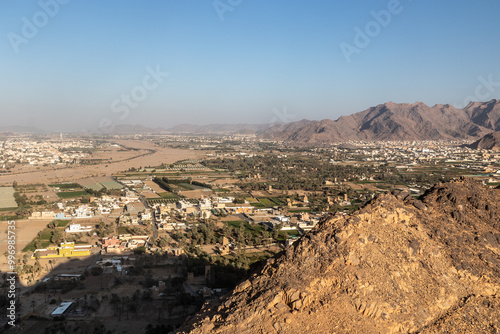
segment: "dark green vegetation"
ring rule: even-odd
[[[57,194],[60,198],[64,199],[71,198],[77,198],[85,196],[87,196],[90,194],[86,191],[67,191],[65,192],[58,192]]]
[[[152,180],[160,186],[160,187],[168,192],[175,192],[183,190],[195,190],[209,188],[209,189],[213,188],[209,185],[198,181],[193,181],[190,177],[186,178],[178,179],[174,179],[165,177],[159,178],[161,177],[156,177]]]
[[[298,190],[315,191],[322,190],[328,182],[340,181],[345,182],[360,182],[365,179],[371,179],[375,182],[380,181],[394,185],[414,182],[431,184],[445,179],[438,170],[421,172],[402,172],[386,163],[377,165],[371,164],[332,164],[329,159],[322,157],[296,156],[292,155],[280,158],[275,155],[265,155],[256,157],[220,158],[203,161],[204,166],[216,169],[224,169],[237,174],[241,180],[254,176],[259,173],[262,181],[249,181],[238,184],[241,188],[248,191],[255,190],[266,190],[270,185],[276,190]]]
[[[62,183],[60,184],[49,184],[49,187],[51,187],[63,189],[77,189],[82,188],[82,186],[76,183]]]

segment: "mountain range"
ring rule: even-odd
[[[263,263],[230,293],[221,299],[205,306],[200,313],[188,321],[178,333],[203,334],[239,333],[243,334],[266,333],[284,333],[291,334],[316,333],[500,333],[500,220],[500,190],[490,188],[470,179],[462,179],[434,186],[417,200],[408,192],[394,192],[381,195],[352,215],[337,214],[322,221],[311,231],[279,254]]]
[[[457,109],[450,105],[437,105],[430,107],[421,102],[412,104],[388,102],[348,116],[343,116],[335,120],[326,119],[319,121],[300,121],[283,125],[273,126],[260,133],[261,137],[296,144],[312,145],[359,140],[374,141],[440,140],[461,139],[476,139],[494,131],[500,131],[500,100],[492,100],[488,102],[472,102],[463,109]]]
[[[287,123],[251,124],[220,124],[198,125],[184,124],[175,126],[169,129],[160,128],[152,129],[140,126],[117,125],[114,133],[128,133],[141,132],[184,134],[256,134],[259,138],[281,141],[291,144],[300,145],[317,145],[359,140],[372,141],[450,140],[455,139],[476,140],[494,131],[500,131],[500,100],[493,99],[487,102],[472,102],[463,109],[459,109],[447,104],[443,105],[439,104],[430,107],[421,102],[411,104],[388,102],[348,116],[342,116],[336,120],[327,119],[316,121],[304,119],[296,122]]]
[[[456,139],[476,140],[492,132],[500,131],[500,100],[493,99],[487,102],[472,102],[462,109],[458,109],[448,104],[443,105],[439,104],[430,107],[421,102],[411,104],[389,102],[372,107],[360,112],[347,116],[342,116],[336,120],[326,119],[316,121],[304,119],[296,122],[286,123],[246,124],[215,124],[203,125],[181,124],[168,129],[162,127],[152,128],[141,125],[116,124],[109,133],[114,134],[144,134],[149,133],[210,135],[211,134],[254,134],[261,138],[280,141],[296,145],[318,145],[360,140],[373,141],[449,140]],[[25,127],[0,127],[0,132],[11,133],[41,133],[41,130]]]

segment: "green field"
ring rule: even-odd
[[[56,220],[57,224],[57,227],[65,227],[72,221],[70,220]]]
[[[285,205],[285,203],[275,197],[260,197],[256,199],[265,207],[269,207],[268,208],[276,206],[281,206]]]
[[[265,205],[260,202],[251,202],[253,203],[249,203],[256,208],[261,209],[263,209],[269,207]]]
[[[105,188],[100,184],[98,183],[94,184],[91,185],[85,186],[87,188],[95,191],[99,191]]]
[[[116,190],[124,188],[122,187],[124,186],[114,181],[104,181],[99,183],[107,189],[112,190]]]
[[[57,194],[60,198],[64,199],[71,198],[76,198],[81,197],[86,195],[90,195],[85,191],[71,191],[69,192],[58,192]]]
[[[277,197],[269,197],[269,200],[273,201],[273,202],[277,204],[275,205],[285,205],[286,203],[281,200]]]
[[[23,248],[22,252],[24,252],[31,251],[31,252],[35,251],[34,241],[32,241]],[[41,243],[41,248],[43,249],[51,245],[51,242],[46,240],[42,240]]]
[[[80,185],[76,183],[63,183],[59,184],[49,184],[49,187],[56,187],[62,189],[78,189],[82,188],[81,185]]]
[[[164,199],[178,199],[179,197],[175,194],[171,192],[161,192],[163,193],[158,193],[158,195],[159,195]]]
[[[52,230],[48,228],[46,228],[40,232],[40,237],[38,237],[42,240],[50,240],[50,239],[52,235]]]
[[[0,221],[8,221],[13,220],[20,219],[20,217],[15,215],[11,216],[0,216]]]
[[[249,224],[248,222],[244,221],[226,221],[222,223],[235,228],[240,228],[241,224],[244,224],[245,230],[250,232],[254,235],[260,235],[263,230],[263,226],[256,224]]]
[[[179,185],[187,189],[192,190],[207,189],[207,188],[200,186],[195,185],[186,183],[183,183],[179,184]]]

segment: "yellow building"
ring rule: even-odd
[[[91,245],[81,245],[75,246],[74,242],[62,242],[59,247],[53,246],[48,247],[45,249],[36,249],[32,257],[33,259],[36,258],[35,254],[39,253],[39,258],[51,258],[66,257],[83,256],[87,256],[91,255]]]

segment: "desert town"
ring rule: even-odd
[[[16,149],[16,139],[4,140],[1,153],[3,173],[0,177],[1,218],[4,223],[15,221],[18,227],[16,271],[22,284],[20,290],[28,304],[23,309],[27,316],[75,319],[94,317],[107,320],[108,327],[118,331],[125,326],[133,326],[127,320],[144,314],[143,326],[164,318],[174,329],[205,303],[232,289],[254,264],[285,249],[327,217],[349,214],[379,194],[393,190],[406,191],[411,196],[419,196],[434,182],[465,175],[475,178],[492,187],[500,185],[500,154],[494,151],[469,149],[461,142],[350,142],[328,147],[279,149],[279,154],[273,152],[280,144],[245,136],[234,145],[235,137],[185,136],[183,141],[169,136],[152,136],[133,139],[127,135],[110,141],[55,137],[47,142],[22,138]],[[108,174],[105,166],[122,159],[132,162],[152,156],[159,150],[165,150],[173,140],[176,144],[175,150],[188,152],[187,158],[147,165],[139,163]],[[2,181],[29,168],[49,173],[83,166],[95,172],[71,178],[49,178],[30,183]],[[2,257],[1,270],[8,271],[6,245]],[[27,320],[27,326],[37,326],[37,320]],[[124,142],[143,146],[130,148]]]

